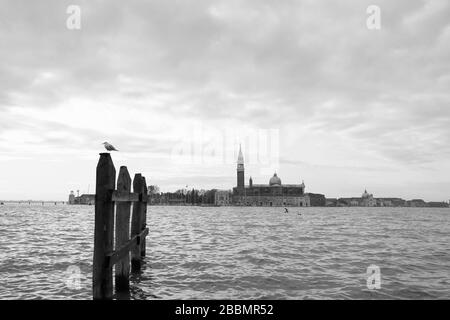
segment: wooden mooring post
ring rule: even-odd
[[[115,285],[116,292],[125,292],[129,291],[130,255],[131,250],[131,272],[140,272],[142,258],[145,254],[146,237],[148,233],[146,226],[147,204],[147,190],[145,178],[140,174],[136,174],[133,181],[133,192],[131,192],[131,178],[126,167],[122,166],[119,172],[116,190],[116,171],[109,153],[101,153],[97,167],[96,180],[94,249],[93,264],[93,299],[111,299],[113,295],[113,266],[115,266]],[[131,206],[133,206],[131,220],[131,238],[130,235],[130,214]],[[114,207],[117,211],[114,216]]]

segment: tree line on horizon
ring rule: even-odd
[[[160,192],[160,188],[155,185],[149,185],[148,188],[148,192],[149,200],[150,204],[158,204],[179,203],[183,203],[193,205],[200,205],[204,204],[209,205],[213,205],[215,201],[215,194],[218,189],[214,189],[208,190],[201,189],[201,190],[193,188],[191,190],[185,189],[179,189],[174,192]]]

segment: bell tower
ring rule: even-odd
[[[241,148],[241,144],[240,146],[239,153],[237,163],[237,188],[244,188],[244,160]]]

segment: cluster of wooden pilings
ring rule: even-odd
[[[146,237],[149,231],[146,226],[147,206],[147,190],[146,179],[140,174],[135,174],[133,181],[133,191],[131,191],[131,178],[126,167],[121,165],[117,181],[116,189],[116,171],[109,153],[101,153],[96,172],[95,219],[94,251],[93,262],[93,299],[112,299],[113,293],[113,266],[115,266],[115,289],[117,293],[124,292],[129,292],[129,277],[131,264],[131,272],[139,272],[141,268],[141,262],[146,253]],[[130,230],[130,211],[131,213],[131,233]]]

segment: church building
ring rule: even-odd
[[[244,160],[241,148],[240,147],[237,164],[237,186],[233,188],[232,201],[234,205],[251,206],[310,206],[310,198],[305,192],[305,185],[303,181],[301,184],[282,184],[281,180],[276,173],[271,177],[268,184],[253,184],[252,178],[250,177],[248,185],[245,185]]]

